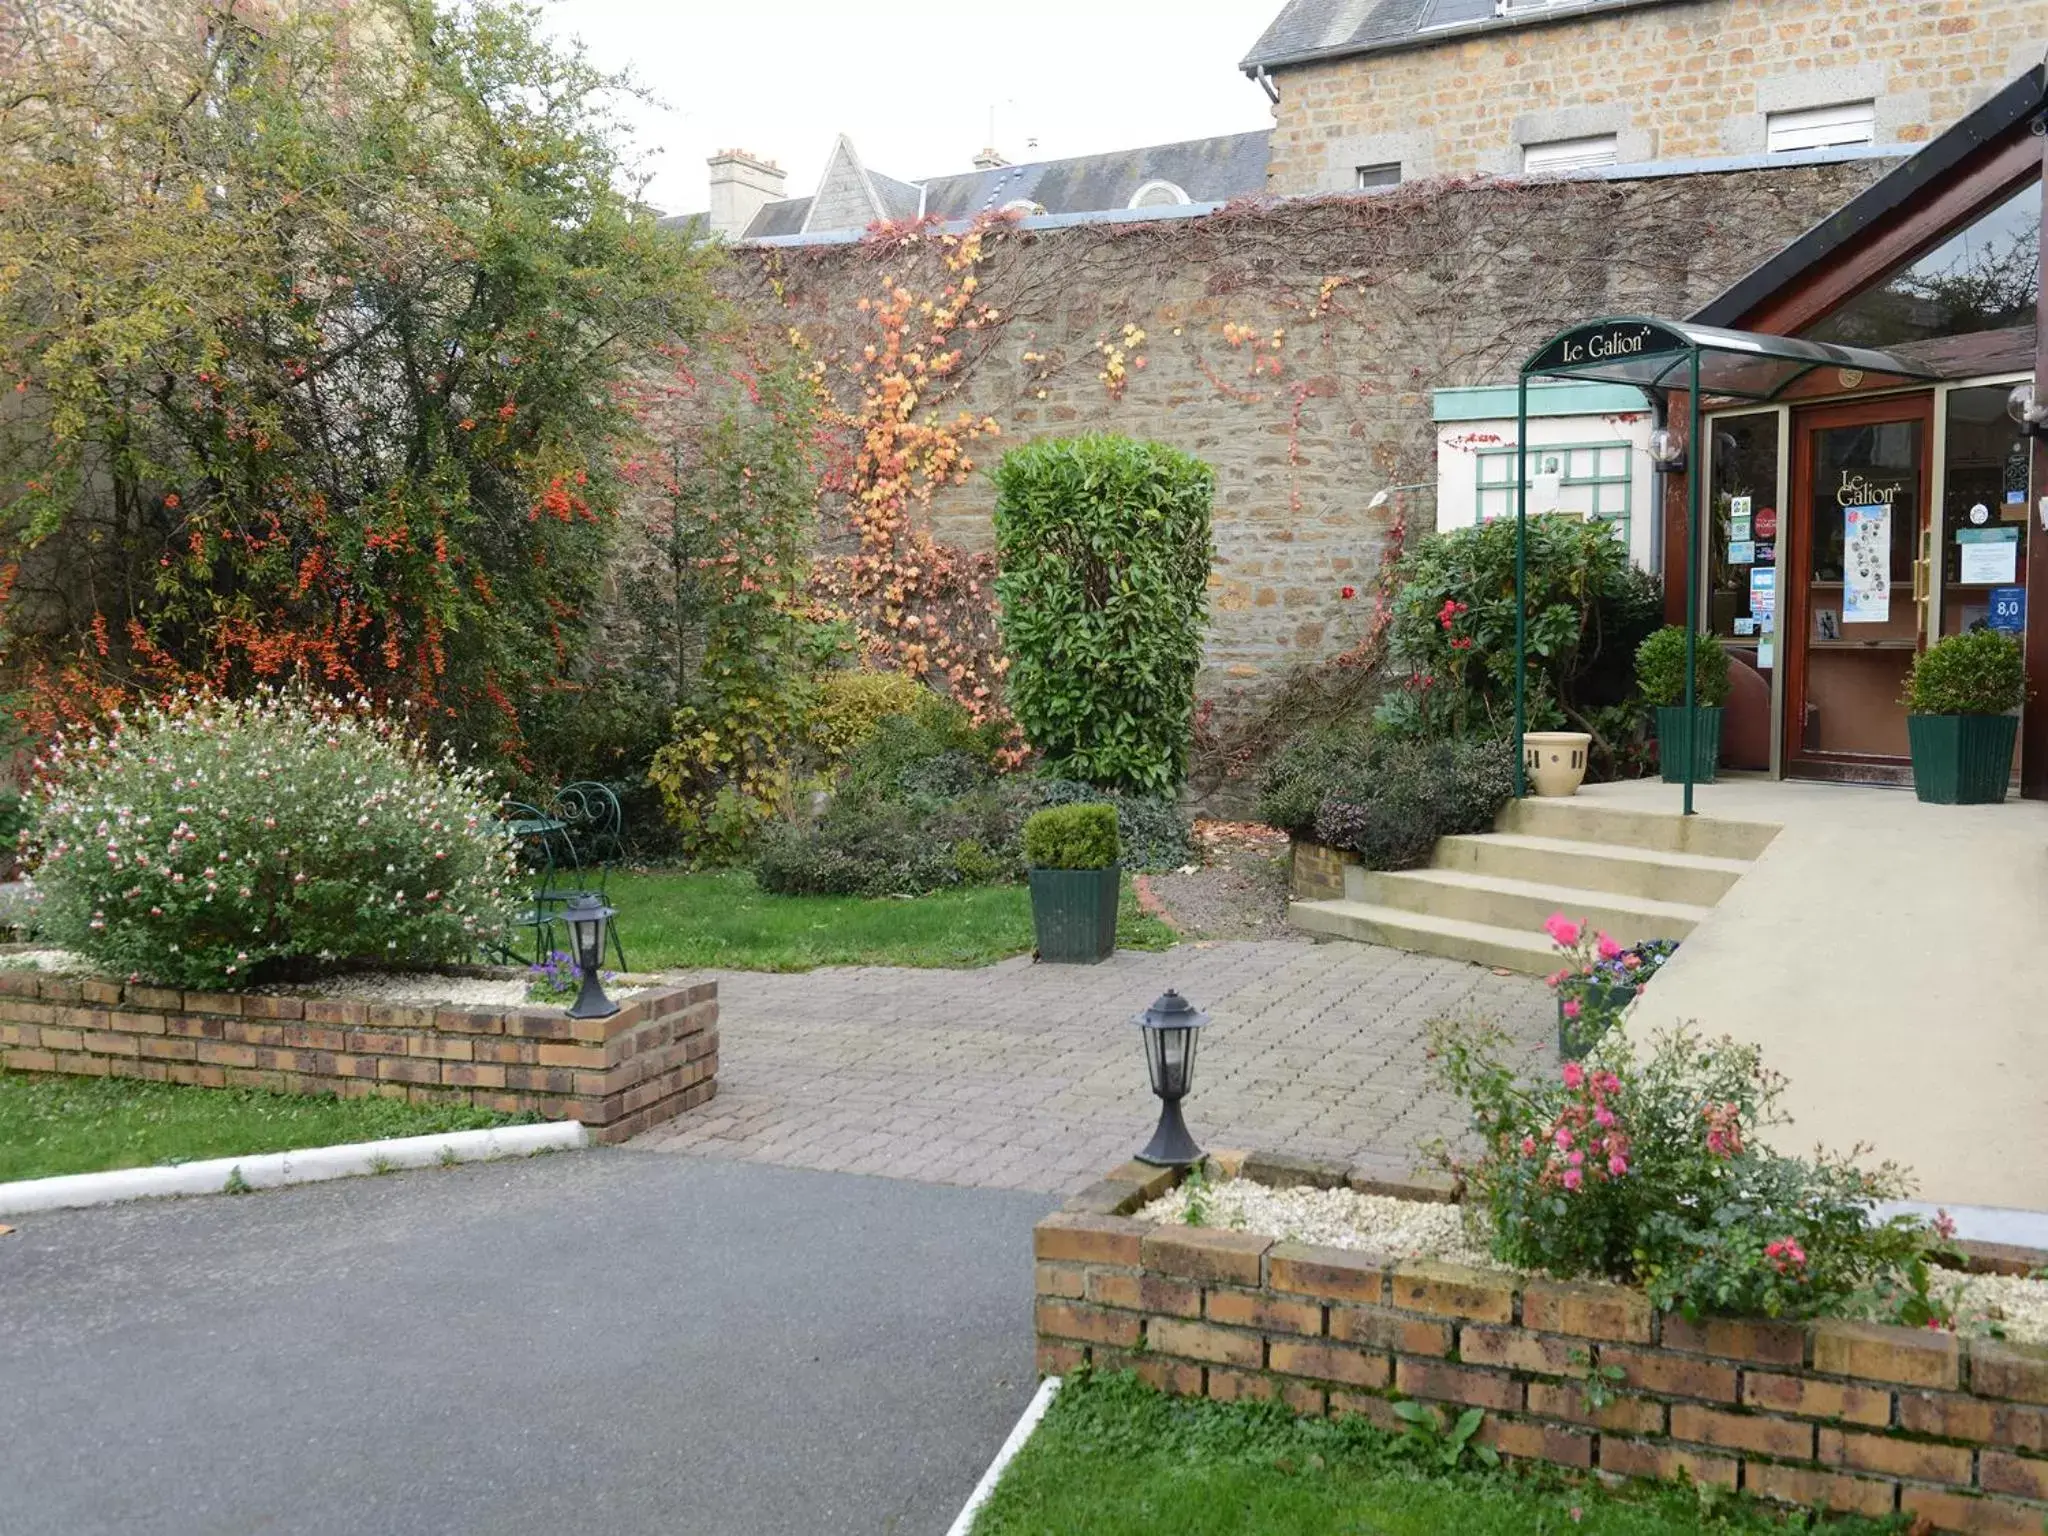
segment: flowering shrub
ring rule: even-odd
[[[416,964],[462,959],[503,926],[508,907],[509,845],[490,825],[491,809],[480,775],[434,757],[360,698],[344,702],[265,694],[241,703],[202,698],[119,722],[110,736],[75,745],[59,740],[40,767],[31,843],[42,858],[35,875],[41,925],[54,942],[80,952],[112,974],[183,985],[237,987],[285,974],[366,962]]]
[[[1439,1078],[1468,1102],[1483,1153],[1471,1163],[1452,1163],[1491,1218],[1494,1255],[1515,1267],[1642,1284],[1658,1307],[1687,1314],[1802,1316],[1842,1310],[1859,1292],[1882,1291],[1921,1259],[1931,1232],[1912,1217],[1871,1224],[1871,1203],[1902,1197],[1911,1186],[1897,1166],[1858,1167],[1857,1153],[1790,1158],[1763,1146],[1756,1132],[1775,1123],[1782,1080],[1763,1070],[1757,1048],[1730,1040],[1704,1041],[1682,1029],[1659,1036],[1640,1057],[1623,1035],[1611,1035],[1589,1063],[1567,1062],[1554,1081],[1525,1084],[1505,1057],[1506,1039],[1495,1030],[1435,1030],[1431,1055]]]
[[[1605,933],[1555,912],[1543,925],[1566,964],[1545,979],[1559,999],[1561,1055],[1578,1060],[1621,1019],[1627,1006],[1677,949],[1676,940],[1652,940],[1626,948]]]
[[[566,1003],[576,998],[581,991],[582,973],[574,956],[562,950],[551,950],[543,962],[528,967],[528,1001],[545,1003]],[[609,984],[617,980],[617,972],[602,969],[599,973],[601,982]]]
[[[1460,738],[1420,741],[1397,740],[1355,723],[1300,732],[1281,749],[1263,775],[1258,803],[1259,819],[1289,833],[1359,854],[1369,869],[1402,869],[1428,864],[1440,836],[1490,831],[1502,806],[1513,796],[1514,754],[1505,739]]]

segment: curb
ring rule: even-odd
[[[569,1121],[454,1132],[147,1167],[0,1183],[0,1216],[101,1205],[148,1198],[225,1193],[234,1174],[245,1189],[265,1189],[394,1170],[522,1156],[588,1147],[590,1136],[581,1122]]]
[[[1061,1377],[1054,1376],[1045,1378],[945,1536],[969,1536],[978,1514],[990,1497],[1004,1470],[1021,1450],[1049,1408],[1061,1385]]]

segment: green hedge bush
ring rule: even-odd
[[[1516,669],[1515,522],[1500,520],[1423,537],[1403,559],[1389,639],[1403,684],[1384,700],[1376,717],[1384,728],[1403,736],[1512,734]],[[1528,729],[1592,729],[1606,769],[1612,772],[1634,724],[1629,706],[1635,648],[1662,620],[1659,583],[1634,566],[1612,523],[1561,516],[1528,519]]]
[[[1056,870],[1088,870],[1109,868],[1119,863],[1118,818],[1114,806],[1094,802],[1046,808],[1033,814],[1023,825],[1023,850],[1029,867]]]
[[[1260,819],[1295,836],[1356,853],[1371,869],[1402,869],[1427,865],[1439,837],[1488,831],[1514,790],[1514,756],[1506,739],[1449,738],[1421,741],[1397,738],[1350,725],[1303,733],[1285,746],[1269,766],[1262,781],[1258,809]]]
[[[1645,703],[1654,708],[1682,708],[1684,704],[1686,630],[1675,625],[1660,629],[1642,642],[1636,653],[1637,677]],[[1695,707],[1718,707],[1725,705],[1731,687],[1727,653],[1712,634],[1702,633],[1697,639],[1694,669]]]
[[[1911,713],[1934,715],[2002,715],[2022,707],[2027,693],[2024,657],[2020,645],[2005,635],[1986,629],[1945,637],[1915,659],[1903,701]]]
[[[1197,672],[1203,648],[1214,477],[1208,465],[1170,447],[1106,435],[1034,443],[1006,454],[994,473],[1002,633],[1013,664],[1007,679],[1006,701],[1049,774],[1128,791],[1162,793],[1176,790],[1186,778]]]
[[[362,704],[268,695],[235,703],[206,699],[127,722],[108,739],[53,748],[47,781],[36,796],[33,832],[40,926],[51,942],[82,954],[112,975],[197,987],[228,988],[351,965],[407,966],[468,959],[481,941],[502,932],[510,906],[511,852],[479,775],[429,754],[399,727]]]

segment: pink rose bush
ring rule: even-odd
[[[292,693],[232,702],[201,696],[117,722],[109,736],[76,742],[58,739],[38,762],[29,841],[39,925],[52,942],[81,953],[112,976],[224,990],[351,965],[412,966],[465,959],[505,927],[511,904],[512,855],[481,778],[443,753],[437,757],[362,699],[328,700]]]
[[[1928,1297],[1924,1259],[1940,1232],[1911,1217],[1873,1224],[1870,1206],[1909,1194],[1910,1183],[1896,1166],[1862,1167],[1858,1154],[1788,1157],[1767,1147],[1758,1132],[1776,1123],[1782,1080],[1764,1070],[1756,1047],[1672,1030],[1637,1048],[1617,1031],[1591,1057],[1529,1081],[1523,1054],[1495,1029],[1440,1025],[1432,1033],[1431,1060],[1437,1079],[1468,1104],[1478,1155],[1442,1158],[1489,1216],[1493,1254],[1513,1267],[1641,1285],[1659,1307],[1684,1313],[1804,1317],[1852,1308],[1917,1322]]]
[[[1627,947],[1587,923],[1573,920],[1561,912],[1552,914],[1543,925],[1564,963],[1545,980],[1559,998],[1560,1055],[1578,1060],[1620,1020],[1623,1011],[1678,947],[1675,941],[1658,940]]]

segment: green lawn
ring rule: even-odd
[[[517,1118],[461,1106],[435,1107],[386,1098],[341,1099],[163,1084],[116,1078],[50,1076],[0,1072],[0,1181],[261,1153],[506,1124]]]
[[[797,971],[832,965],[882,965],[938,968],[982,965],[1033,949],[1029,893],[1023,886],[969,886],[913,899],[782,896],[761,892],[748,872],[616,875],[609,892],[632,969],[704,968]],[[1162,949],[1174,942],[1172,930],[1139,910],[1127,882],[1119,919],[1119,944],[1126,948]]]
[[[1724,1496],[1707,1503],[1691,1490],[1640,1488],[1619,1496],[1545,1472],[1430,1469],[1395,1451],[1395,1441],[1358,1420],[1298,1420],[1270,1404],[1229,1405],[1160,1396],[1130,1377],[1071,1378],[1023,1451],[1010,1465],[974,1526],[974,1536],[1369,1536],[1683,1536],[1808,1528],[1808,1520]],[[1863,1521],[1828,1522],[1827,1531],[1858,1536],[1897,1528]]]

